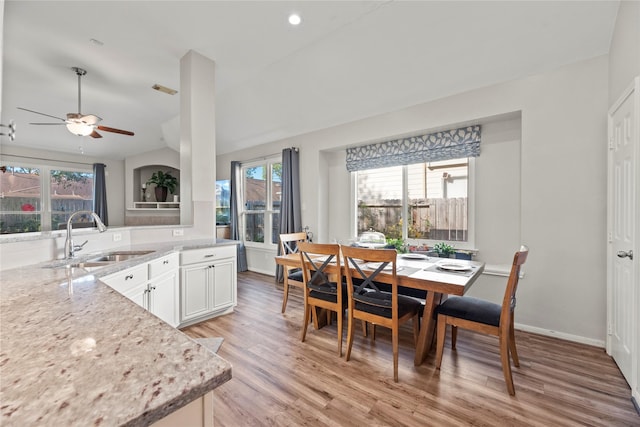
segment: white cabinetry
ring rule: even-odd
[[[186,250],[181,253],[180,296],[180,322],[181,326],[198,322],[204,319],[231,312],[236,304],[236,246],[219,246],[202,249]]]
[[[100,279],[112,288],[142,307],[146,309],[172,326],[178,326],[179,312],[178,262],[179,258],[177,252],[163,257],[102,278]]]
[[[148,276],[148,271],[147,264],[142,264],[114,274],[101,278],[100,280],[139,305],[146,308],[146,300]]]
[[[179,258],[178,253],[174,253],[150,262],[149,263],[148,304],[148,310],[175,328],[179,322],[179,281],[178,277],[179,269]]]

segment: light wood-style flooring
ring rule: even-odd
[[[310,326],[305,343],[300,341],[303,309],[301,293],[292,288],[285,315],[281,314],[282,290],[275,288],[274,277],[248,272],[238,274],[238,305],[234,313],[186,328],[184,332],[193,337],[225,337],[218,354],[233,365],[233,379],[215,390],[215,426],[260,426],[264,425],[311,426],[640,426],[640,419],[630,399],[630,389],[613,361],[602,349],[518,331],[516,337],[521,366],[514,369],[515,397],[509,397],[504,382],[496,339],[459,330],[457,352],[451,352],[448,335],[441,372],[435,369],[433,350],[421,367],[413,364],[414,351],[410,323],[400,331],[399,383],[394,383],[390,333],[383,328],[378,328],[375,342],[363,337],[360,327],[356,331],[351,360],[347,362],[337,356],[336,322],[317,331]]]

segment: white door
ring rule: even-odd
[[[636,78],[634,83],[623,95],[609,111],[608,126],[609,137],[608,192],[608,222],[609,240],[608,263],[608,323],[607,350],[613,357],[627,381],[635,392],[638,386],[638,336],[640,332],[638,314],[640,292],[638,286],[638,261],[640,257],[637,246],[639,229],[638,218],[640,211],[638,207],[639,199],[637,193],[640,188],[638,173],[638,156],[640,152],[638,132],[638,108],[639,86],[640,79]]]

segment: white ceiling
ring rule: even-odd
[[[216,121],[218,154],[227,152],[356,120],[480,87],[527,76],[608,52],[619,1],[520,2],[342,1],[68,1],[5,1],[2,106],[2,124],[14,118],[18,127],[15,142],[2,137],[1,143],[112,158],[120,158],[166,146],[178,146],[179,95],[171,96],[150,89],[156,83],[179,90],[179,60],[190,48],[216,61]],[[82,81],[82,113],[99,115],[103,125],[136,132],[134,137],[102,132],[103,139],[73,136],[62,126],[33,126],[28,122],[49,122],[47,118],[16,109],[20,106],[60,117],[77,110],[77,77],[70,67],[79,66],[89,71]],[[303,23],[295,28],[286,23],[289,12],[300,12]],[[102,47],[90,42],[92,38],[103,42]]]

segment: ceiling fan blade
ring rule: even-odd
[[[93,138],[102,138],[102,137],[99,133],[94,130],[89,136],[91,136]]]
[[[116,133],[125,135],[134,136],[134,133],[129,131],[123,130],[118,129],[99,125],[98,124],[97,129],[104,131]]]
[[[66,119],[65,119],[47,114],[24,108],[20,107],[16,107],[19,109],[29,112],[45,116],[60,120],[63,122],[66,122]]]
[[[33,122],[28,124],[32,125],[64,125],[67,123],[35,123],[34,124]]]

